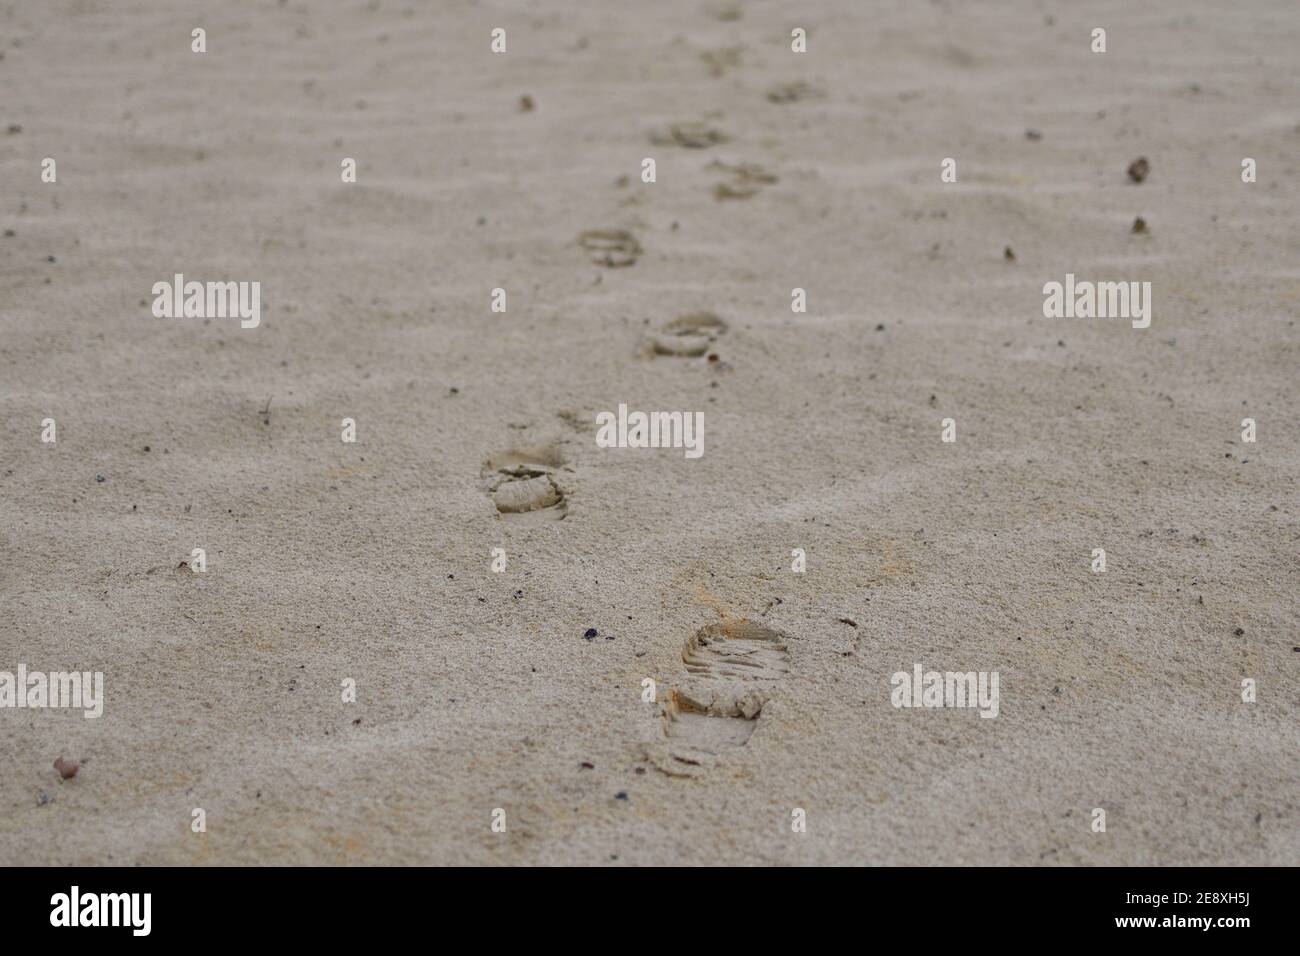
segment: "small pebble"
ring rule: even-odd
[[[1244,635],[1244,629],[1239,627],[1234,630],[1234,635],[1239,637]]]
[[[1130,164],[1127,170],[1128,177],[1135,183],[1139,183],[1143,182],[1149,173],[1150,165],[1148,161],[1145,157],[1139,157]]]
[[[80,765],[75,762],[67,761],[61,756],[54,761],[53,766],[64,780],[74,777],[78,772]]]
[[[584,636],[585,639],[590,640],[598,636],[598,631],[594,628],[590,628],[585,631]]]
[[[1137,234],[1143,234],[1147,232],[1147,225],[1145,220],[1140,216],[1135,218],[1131,230],[1132,233]]]
[[[106,481],[106,477],[101,474],[96,474],[95,479],[98,483],[102,483]]]
[[[626,791],[620,791],[615,795],[615,799],[626,801],[629,799],[628,795]]]

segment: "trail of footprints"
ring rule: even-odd
[[[682,686],[668,690],[662,701],[660,723],[666,746],[659,768],[668,773],[689,776],[713,764],[727,752],[745,744],[754,731],[757,719],[769,698],[772,687],[789,671],[789,652],[785,635],[748,620],[734,620],[705,626],[688,639],[682,649],[682,659],[690,678]]]
[[[708,625],[689,636],[680,653],[688,678],[679,686],[668,690],[661,701],[660,724],[665,748],[653,755],[659,768],[672,775],[690,776],[716,763],[727,752],[744,745],[751,736],[772,688],[788,671],[790,655],[784,634],[742,618]],[[567,512],[566,496],[555,474],[566,462],[554,446],[542,445],[508,450],[490,456],[481,467],[482,486],[504,519],[561,520]],[[684,323],[682,329],[695,329],[694,323]],[[715,330],[707,321],[703,327]]]
[[[789,655],[785,637],[778,632],[746,620],[735,620],[706,626],[690,637],[682,648],[682,660],[691,679],[681,687],[669,689],[662,703],[660,724],[666,745],[657,762],[666,773],[688,776],[716,762],[721,755],[748,742],[768,695],[769,688],[788,672]],[[565,462],[553,446],[509,450],[489,457],[482,469],[483,486],[502,516],[562,519],[567,511],[565,495],[554,474]],[[682,315],[644,337],[641,348],[646,355],[685,358],[704,356],[729,325],[710,311]],[[625,230],[607,229],[581,232],[578,243],[592,254],[593,263],[614,269],[634,264],[643,250],[633,235]],[[728,165],[716,162],[710,167],[730,176],[733,183],[717,187],[718,198],[748,198],[760,186],[777,180],[753,164]],[[701,125],[678,124],[653,139],[696,148],[726,141],[722,135]]]
[[[680,653],[688,679],[663,694],[659,721],[663,746],[650,755],[661,770],[672,775],[692,776],[748,741],[773,687],[790,670],[787,638],[777,631],[743,618],[707,625],[688,637]],[[556,447],[549,444],[507,450],[490,456],[481,467],[482,486],[504,519],[562,520],[567,512],[566,496],[556,474],[566,463]]]

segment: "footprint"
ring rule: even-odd
[[[774,103],[792,103],[815,98],[819,98],[825,95],[823,91],[803,81],[796,81],[777,85],[769,89],[766,95],[768,100]]]
[[[779,178],[774,174],[770,173],[757,164],[749,163],[730,164],[715,160],[706,168],[724,173],[728,178],[714,186],[714,197],[719,200],[750,198],[758,192],[761,186],[776,183]]]
[[[701,768],[710,765],[728,751],[745,744],[754,731],[757,711],[750,716],[738,708],[732,710],[709,699],[700,700],[683,691],[670,690],[663,706],[663,731],[669,742],[668,758],[682,767],[676,769],[678,773],[690,775],[688,768]],[[757,703],[757,710],[761,712],[761,703]]]
[[[673,124],[665,129],[651,132],[650,139],[653,144],[676,146],[687,148],[706,148],[710,146],[727,142],[727,137],[721,131],[702,122],[685,122]]]
[[[491,456],[484,464],[481,473],[486,491],[492,499],[499,513],[512,518],[541,512],[548,519],[561,520],[567,512],[567,505],[563,491],[555,481],[554,472],[565,463],[557,450],[548,445],[508,451]]]
[[[743,15],[743,8],[737,3],[728,3],[721,6],[715,7],[708,10],[709,15],[714,19],[720,22],[730,22],[739,21]]]
[[[711,312],[699,312],[681,316],[663,326],[659,331],[648,336],[646,342],[646,350],[655,355],[679,357],[701,357],[728,327],[724,321]]]
[[[772,686],[790,670],[787,639],[778,632],[744,619],[705,626],[684,643],[682,659],[693,679],[689,685],[668,690],[662,705],[661,726],[666,746],[655,763],[669,775],[691,775],[715,763],[727,753],[745,744],[753,733]]]
[[[766,627],[744,620],[708,625],[692,636],[683,647],[682,656],[688,672],[696,676],[715,679],[750,681],[770,681],[779,679],[787,673],[789,656],[785,640],[780,634]]]
[[[642,249],[633,234],[625,230],[588,230],[581,233],[578,238],[579,244],[592,253],[592,262],[611,268],[630,266],[635,263],[641,253]]]
[[[700,53],[700,58],[706,66],[711,76],[718,78],[723,77],[728,70],[738,69],[742,64],[743,47],[730,47],[705,50]]]

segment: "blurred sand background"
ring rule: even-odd
[[[20,2],[0,5],[0,347],[0,670],[103,670],[107,700],[99,721],[68,711],[0,710],[0,864],[452,863],[457,864],[1300,864],[1300,661],[1297,385],[1300,362],[1300,9],[1293,3],[654,2]],[[789,635],[789,660],[746,744],[692,777],[659,769],[659,707],[641,702],[641,680],[684,681],[683,643],[702,626],[739,617]],[[560,522],[499,516],[480,476],[488,456],[537,444],[555,449],[568,512]],[[151,285],[178,272],[191,279],[261,281],[262,326],[153,318]],[[889,674],[914,665],[1001,673],[1001,714],[891,708]],[[706,412],[705,455],[596,448],[594,414],[618,407]],[[1042,285],[1065,277],[1153,282],[1153,324],[1042,318]],[[646,333],[699,310],[728,323],[707,358],[646,357]],[[643,249],[633,266],[606,269],[576,239],[590,229],[629,229]],[[747,198],[716,198],[737,177],[712,163],[759,165],[768,175]],[[661,142],[672,124],[693,124],[726,138],[701,149]],[[177,568],[195,546],[207,549],[207,574]],[[66,783],[50,766],[59,755],[83,764]],[[1141,155],[1152,170],[1139,186],[1124,171]],[[939,183],[942,158],[958,159],[958,183]],[[791,288],[808,289],[808,314],[790,312]],[[1088,51],[1094,26],[1108,29],[1108,53]],[[491,28],[507,29],[508,53],[489,52]],[[40,444],[42,418],[58,421],[58,444]],[[358,160],[358,183],[340,182],[341,158]],[[340,442],[341,418],[357,419],[358,443]],[[58,184],[39,181],[44,156],[57,159]],[[1091,808],[1107,809],[1107,834],[1090,832]],[[1240,443],[1244,416],[1258,420],[1258,443]],[[207,29],[207,54],[190,53],[192,28]],[[1241,703],[1241,678],[1258,680],[1258,702]],[[641,158],[657,159],[657,183],[640,182]],[[808,833],[790,833],[793,807],[807,810]],[[808,30],[809,53],[789,51],[796,26]],[[958,442],[939,442],[942,418],[957,420]],[[1258,160],[1259,182],[1240,182],[1245,156]],[[508,312],[488,311],[496,286],[508,290]],[[1107,549],[1108,573],[1089,572],[1095,547]],[[791,549],[807,550],[808,572],[791,573]],[[207,833],[189,831],[194,807],[207,811]]]

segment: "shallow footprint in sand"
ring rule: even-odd
[[[656,145],[666,145],[700,149],[727,142],[727,137],[719,130],[703,122],[685,122],[673,124],[665,129],[652,131],[650,135],[651,142]]]
[[[730,70],[738,69],[742,64],[743,47],[730,47],[705,50],[700,53],[700,58],[707,68],[712,77],[721,78]]]
[[[747,742],[756,728],[756,721],[768,699],[768,689],[789,671],[789,654],[786,638],[776,631],[743,619],[706,626],[690,637],[683,646],[682,659],[694,680],[690,685],[668,690],[661,711],[661,728],[667,744],[665,758],[658,764],[665,772],[689,775],[716,762],[722,756]]]
[[[679,357],[701,357],[728,327],[724,321],[711,312],[699,312],[681,316],[663,326],[659,331],[648,336],[645,345],[647,351],[655,355]]]
[[[579,235],[578,241],[581,246],[591,252],[593,263],[611,268],[625,267],[633,265],[643,250],[633,234],[625,230],[586,230]]]
[[[682,657],[688,671],[695,676],[715,679],[749,681],[772,681],[783,677],[788,671],[789,652],[785,640],[778,632],[746,620],[708,625],[691,636],[682,648]]]
[[[762,186],[778,182],[778,177],[757,164],[751,163],[730,164],[715,160],[707,168],[724,174],[727,178],[714,186],[714,197],[719,200],[750,198],[756,194]]]
[[[501,515],[512,517],[536,514],[547,519],[560,520],[568,511],[565,497],[553,474],[565,463],[557,450],[549,446],[538,446],[499,453],[488,458],[481,471],[484,487]]]
[[[796,82],[783,83],[770,88],[767,93],[767,99],[774,103],[792,103],[810,99],[819,98],[825,95],[821,90],[803,81],[794,81]]]

